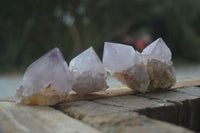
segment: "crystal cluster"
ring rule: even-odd
[[[121,44],[115,43],[105,42],[104,48],[103,59],[103,63],[107,71],[111,73],[112,76],[120,81],[125,84],[132,89],[142,92],[144,92],[146,91],[150,81],[149,82],[149,77],[144,64],[143,61],[142,55],[133,49],[133,47]]]
[[[113,77],[117,79],[130,88],[140,92],[144,92],[156,90],[161,89],[165,89],[169,88],[173,85],[175,84],[176,80],[174,69],[172,65],[171,58],[171,52],[170,50],[161,38],[159,38],[147,47],[144,49],[142,53],[140,53],[134,50],[133,47],[121,44],[115,43],[105,42],[104,49],[103,59],[103,63],[106,68],[106,69]]]
[[[159,88],[161,89],[165,89],[169,88],[173,85],[174,85],[176,81],[176,77],[175,72],[173,67],[173,63],[171,61],[172,55],[170,50],[165,43],[161,38],[159,38],[153,42],[142,51],[142,54],[144,58],[145,64],[147,67],[148,74],[150,79],[150,84],[148,88],[151,91]]]
[[[53,105],[66,99],[71,90],[75,91],[79,95],[83,95],[94,92],[106,90],[108,87],[106,81],[106,70],[114,77],[130,88],[137,91],[142,92],[154,91],[155,90],[169,88],[176,83],[176,78],[172,62],[171,61],[171,52],[163,40],[159,38],[147,47],[140,53],[131,46],[129,46],[117,43],[105,42],[104,48],[103,59],[103,65],[101,62],[93,48],[91,47],[86,50],[71,60],[69,68],[62,55],[62,54],[58,48],[55,48],[31,64],[26,71],[23,77],[23,80],[20,86],[16,91],[15,100],[19,103],[26,104],[49,105]]]
[[[72,59],[70,63],[69,68],[72,74],[74,81],[73,87],[72,88],[77,94],[81,95],[89,93],[94,92],[105,90],[109,87],[107,86],[106,81],[106,73],[104,68],[103,65],[92,47],[89,48],[77,56],[73,59]]]
[[[26,71],[23,77],[23,80],[20,86],[16,91],[15,100],[20,103],[27,104],[48,105],[52,105],[64,100],[70,91],[72,87],[72,79],[67,64],[64,59],[59,49],[55,48],[49,52],[45,55],[40,58],[30,65]]]

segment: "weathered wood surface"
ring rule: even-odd
[[[83,96],[77,95],[73,93],[67,97],[66,101],[64,102],[75,101],[84,100],[95,99],[111,97],[116,96],[120,96],[132,94],[136,94],[137,92],[128,88],[127,86],[123,85],[112,85],[108,90],[100,92],[96,92],[91,94],[85,95]],[[175,89],[177,88],[184,87],[199,86],[200,84],[200,77],[192,77],[188,78],[184,78],[178,79],[177,80],[176,84],[170,89]],[[12,102],[14,101],[12,97],[8,97],[10,98],[0,98],[0,102],[3,101],[8,101]]]
[[[200,77],[189,77],[185,78],[177,79],[177,82],[176,83],[172,88],[189,87],[194,86],[199,86],[200,84]]]
[[[137,92],[128,88],[127,86],[123,85],[112,85],[108,90],[100,92],[97,92],[90,94],[82,96],[81,96],[74,94],[70,95],[66,100],[66,102],[73,101],[84,100],[95,99],[111,97],[116,96],[120,96],[132,94],[137,94]],[[200,77],[193,77],[189,78],[185,78],[177,79],[177,81],[175,85],[171,87],[173,88],[170,89],[174,89],[182,87],[186,87],[199,86],[200,84]]]
[[[64,132],[77,133],[87,132],[88,133],[96,133],[101,132],[108,133],[113,132],[119,133],[124,132],[147,133],[145,132],[153,133],[162,132],[175,133],[173,132],[180,133],[191,133],[193,132],[181,127],[180,127],[167,123],[155,120],[150,119],[146,117],[135,112],[125,111],[114,113],[107,114],[106,111],[100,114],[88,116],[84,117],[81,121],[76,120],[61,112],[52,108],[43,106],[28,106],[17,104],[13,102],[0,102],[0,132],[4,133],[24,133],[28,132],[47,133],[56,132],[60,133]],[[97,109],[96,112],[100,112]]]
[[[168,123],[155,120],[147,118],[147,117],[140,115],[134,112],[121,112],[121,113],[106,115],[101,116],[87,117],[82,120],[86,123],[87,123],[100,130],[107,133],[192,133],[192,131],[190,131],[184,128],[173,125]]]
[[[13,102],[0,102],[0,132],[4,133],[55,133],[59,132],[60,133],[76,133],[80,132],[89,133],[87,132],[95,133],[99,133],[99,131],[77,120],[70,117],[59,111],[49,107],[45,106],[28,106],[17,104]]]
[[[200,131],[200,126],[199,128],[200,120],[200,105],[200,88],[198,87],[185,87],[183,88],[175,89],[170,91],[162,92],[158,92],[140,95],[140,96],[155,100],[159,100],[169,102],[173,104],[171,105],[164,105],[163,108],[159,107],[140,110],[140,113],[152,118],[161,120],[180,125],[187,127],[194,130]]]
[[[143,133],[147,132],[158,133],[162,132],[173,133],[188,133],[192,131],[182,127],[167,123],[168,122],[183,126],[193,130],[200,131],[199,123],[200,124],[199,116],[200,108],[200,87],[187,87],[190,86],[199,86],[200,82],[200,78],[193,78],[190,80],[178,80],[177,84],[172,89],[164,91],[144,94],[138,94],[124,86],[112,86],[115,88],[104,92],[100,92],[81,97],[74,94],[70,96],[68,101],[64,102],[52,107],[42,106],[27,106],[14,103],[12,98],[5,98],[0,100],[0,132],[10,133],[23,132],[75,132],[104,132],[109,133],[134,132]],[[182,88],[175,88],[180,87]]]
[[[62,111],[73,117],[81,120],[87,123],[94,123],[93,118],[98,121],[97,118],[104,117],[105,123],[112,114],[118,114],[118,117],[124,117],[124,114],[136,112],[148,116],[148,117],[161,120],[187,127],[194,130],[200,130],[199,124],[200,124],[199,116],[200,109],[199,104],[200,106],[200,93],[195,95],[190,93],[190,89],[195,92],[200,92],[200,87],[191,87],[189,88],[182,88],[175,90],[170,90],[162,92],[154,92],[146,94],[134,95],[118,96],[100,99],[87,100],[79,101],[75,101],[63,103],[58,105],[57,108]],[[104,129],[99,125],[95,124],[95,126]],[[128,131],[135,131],[130,127]],[[120,132],[122,130],[116,130]],[[92,121],[88,121],[88,119],[91,120]],[[119,125],[115,127],[116,129]],[[114,126],[113,128],[112,130],[114,130]]]

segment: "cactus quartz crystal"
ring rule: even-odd
[[[145,65],[144,66],[142,55],[133,49],[133,47],[117,43],[105,42],[104,48],[103,59],[103,63],[106,68],[106,69],[112,76],[120,81],[132,89],[142,92],[148,91],[147,90],[147,88],[149,85],[150,80],[149,79],[148,73],[147,73]]]
[[[140,92],[144,92],[156,90],[161,89],[166,89],[171,87],[175,83],[176,79],[174,69],[172,65],[171,58],[171,52],[170,50],[161,38],[159,38],[144,49],[142,53],[140,53],[134,50],[132,46],[123,45],[123,44],[105,42],[104,49],[103,59],[103,63],[106,68],[108,72],[110,72],[112,76],[120,81],[126,85],[130,88]]]
[[[170,50],[165,43],[161,38],[159,38],[153,42],[143,50],[142,55],[143,55],[145,64],[147,68],[148,73],[150,80],[150,84],[148,88],[151,91],[159,88],[161,89],[165,89],[169,88],[173,85],[174,85],[176,81],[176,77],[172,61],[171,62],[172,55]]]
[[[72,87],[72,82],[71,75],[68,68],[67,64],[64,59],[59,49],[55,48],[49,52],[45,55],[40,58],[30,65],[24,74],[22,83],[19,88],[18,88],[15,96],[15,100],[20,103],[27,104],[48,105],[52,105],[64,100],[68,94]]]
[[[71,90],[72,88],[77,94],[82,95],[94,92],[106,90],[108,87],[106,83],[106,72],[104,68],[115,78],[132,89],[140,92],[144,92],[170,88],[176,82],[176,78],[174,70],[171,59],[171,52],[163,40],[159,38],[144,49],[142,53],[137,52],[133,47],[117,43],[105,42],[104,48],[103,59],[103,65],[92,47],[89,48],[76,57],[70,62],[70,66],[68,67],[59,49],[55,48],[40,58],[29,66],[24,75],[22,83],[16,92],[15,99],[18,103],[28,104],[47,105],[53,105],[64,100]]]
[[[77,94],[82,95],[89,93],[94,92],[105,90],[109,87],[107,86],[106,81],[106,73],[104,68],[103,65],[92,47],[89,48],[77,56],[73,59],[72,59],[70,63],[69,68],[72,74],[74,81],[73,87],[72,88]]]

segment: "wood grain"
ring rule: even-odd
[[[102,131],[108,133],[191,133],[193,132],[185,128],[174,125],[168,123],[150,119],[142,115],[140,115],[134,112],[121,112],[123,113],[112,114],[100,116],[88,117],[90,118],[87,117],[83,119],[84,122],[89,124]]]
[[[143,133],[148,132],[157,133],[162,132],[175,133],[173,132],[182,133],[190,133],[193,131],[181,127],[164,122],[158,121],[159,120],[165,121],[187,127],[194,130],[200,130],[199,127],[200,119],[198,121],[200,109],[200,87],[187,87],[190,86],[198,86],[200,82],[200,77],[188,79],[180,79],[175,86],[168,90],[157,92],[153,92],[144,94],[138,93],[122,85],[118,86],[113,86],[107,91],[90,94],[83,96],[79,96],[75,94],[71,94],[66,101],[53,107],[43,106],[28,106],[14,103],[12,97],[8,98],[0,99],[0,132],[12,133],[41,132],[47,133],[56,132],[70,132],[74,133],[85,132],[93,133],[104,132],[106,133],[135,132]],[[150,118],[159,119],[157,121]]]
[[[116,96],[120,96],[132,94],[136,94],[139,93],[135,91],[128,88],[127,86],[123,85],[111,85],[109,89],[105,91],[97,92],[85,95],[78,95],[74,93],[73,93],[68,96],[64,102],[74,101],[85,100],[96,99],[110,97]],[[190,77],[192,78],[187,78],[177,79],[177,80],[176,84],[170,89],[174,89],[184,87],[199,86],[200,84],[200,77]],[[3,101],[7,101],[12,102],[14,101],[12,97],[8,97],[10,98],[0,98],[0,102]]]
[[[66,132],[73,133],[86,133],[90,132],[99,133],[99,131],[81,122],[66,115],[59,111],[49,107],[45,106],[26,106],[10,102],[0,102],[0,128],[2,132],[9,133],[57,133],[55,132],[64,133],[68,133]]]
[[[131,95],[109,97],[100,99],[87,100],[66,102],[59,104],[56,108],[75,118],[79,119],[94,126],[95,127],[100,128],[106,131],[118,132],[118,125],[126,131],[125,127],[127,127],[122,123],[129,120],[127,115],[124,119],[124,115],[133,113],[137,112],[146,116],[156,119],[168,122],[187,127],[187,128],[198,131],[200,130],[199,126],[200,122],[199,118],[200,116],[199,111],[200,113],[200,92],[200,87],[182,87],[184,88],[173,89],[164,91],[147,93],[148,94],[139,94],[135,95],[131,94]],[[109,116],[112,117],[112,114],[117,114],[119,118],[123,118],[124,120],[122,122],[110,129],[109,124],[105,125],[105,129],[101,125],[109,120]],[[161,129],[158,128],[154,130],[152,128],[152,132],[155,131],[160,132]],[[127,131],[133,131],[136,129],[128,128]],[[103,123],[98,123],[100,120]],[[198,93],[191,93],[191,91]],[[169,132],[173,132],[170,129]],[[92,120],[94,119],[97,123]],[[156,125],[152,125],[153,127]],[[142,128],[146,128],[145,126]]]
[[[96,99],[109,97],[118,96],[128,95],[132,94],[136,94],[139,93],[135,91],[128,88],[127,86],[123,85],[112,85],[108,90],[100,92],[97,92],[90,94],[82,96],[76,94],[72,94],[67,98],[65,102],[71,101],[84,100]],[[199,86],[200,84],[200,77],[193,77],[189,78],[185,78],[177,79],[177,81],[175,85],[174,86],[173,85],[171,89],[181,88],[182,87],[186,87]]]
[[[98,99],[103,98],[116,96],[120,96],[133,94],[137,94],[139,93],[135,91],[128,88],[127,86],[123,85],[112,85],[108,90],[100,92],[97,92],[81,96],[82,95],[73,94],[69,95],[64,102],[74,101],[83,100]],[[199,86],[200,84],[200,77],[195,77],[191,78],[186,78],[178,79],[176,83],[171,89],[181,88],[182,87]]]

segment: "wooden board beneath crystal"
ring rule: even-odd
[[[111,132],[116,133],[127,132],[146,133],[144,132],[157,133],[163,132],[174,133],[191,133],[194,131],[200,131],[199,123],[200,124],[199,116],[200,108],[200,87],[196,87],[200,84],[200,77],[192,77],[194,78],[178,79],[176,85],[171,89],[163,91],[147,93],[145,94],[135,92],[124,86],[113,86],[113,88],[109,90],[87,95],[88,96],[80,97],[75,94],[71,95],[70,101],[67,101],[50,107],[46,106],[24,105],[15,103],[12,99],[0,99],[0,132],[11,133],[36,132],[40,133],[63,132],[69,132],[76,133],[81,132],[107,133]]]

